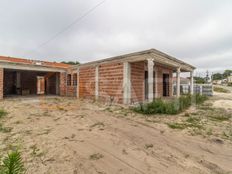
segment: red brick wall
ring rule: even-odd
[[[62,72],[61,74],[60,72],[60,96],[66,96],[67,87],[66,82],[66,75],[67,73],[66,72]]]
[[[132,103],[136,102],[140,102],[144,101],[145,96],[144,95],[144,82],[145,70],[144,63],[143,61],[141,62],[137,62],[131,63],[131,97],[132,97],[131,101]]]
[[[2,68],[0,68],[0,99],[3,99],[3,87],[4,73],[4,69]]]
[[[92,98],[92,100],[95,96],[95,67],[93,66],[89,66],[91,67],[80,67],[79,74],[79,97],[84,98]]]
[[[107,63],[109,64],[105,64],[99,65],[99,98],[108,102],[110,101],[118,103],[122,103],[123,101],[123,87],[122,89],[123,83],[123,63]]]

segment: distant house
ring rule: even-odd
[[[229,75],[227,79],[228,83],[232,83],[232,74],[230,77]]]
[[[187,78],[180,77],[180,84],[183,85],[190,85],[190,80],[191,79]],[[173,85],[176,85],[177,83],[177,78],[175,77],[173,77]]]

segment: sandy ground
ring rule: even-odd
[[[213,138],[204,138],[201,136],[191,136],[184,131],[180,131],[171,129],[164,123],[148,122],[141,116],[127,111],[114,109],[108,107],[100,104],[77,100],[57,97],[58,98],[41,98],[7,99],[0,103],[0,104],[9,114],[1,121],[5,127],[12,127],[11,131],[7,133],[0,132],[0,153],[3,153],[10,149],[19,148],[23,155],[23,158],[28,174],[131,174],[153,174],[157,173],[174,174],[224,174],[232,173],[232,142]],[[176,115],[171,119],[179,119]]]

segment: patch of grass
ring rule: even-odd
[[[167,123],[168,127],[174,129],[180,129],[181,130],[186,128],[186,125],[182,123],[177,123],[173,122],[175,123]]]
[[[145,149],[153,148],[153,144],[145,144]]]
[[[167,123],[168,126],[173,129],[178,129],[182,130],[187,128],[200,129],[198,130],[203,129],[203,126],[201,122],[201,119],[196,117],[189,117],[185,122],[179,123],[175,122],[171,123]]]
[[[176,99],[169,101],[165,101],[161,99],[157,99],[150,103],[145,104],[141,104],[137,107],[133,108],[134,111],[140,113],[148,115],[153,114],[168,114],[172,115],[177,114],[187,109],[191,106],[192,103],[196,103],[198,105],[202,104],[207,98],[208,97],[204,96],[196,94],[197,95],[188,95],[182,96]]]
[[[215,92],[224,93],[230,93],[230,91],[221,87],[213,87],[213,89]]]
[[[4,109],[0,109],[0,118],[2,118],[8,114]]]
[[[91,160],[98,160],[104,157],[105,156],[99,153],[96,153],[89,156],[90,161]]]
[[[3,126],[0,122],[0,132],[7,133],[8,133],[12,131],[12,128],[10,127],[3,127]]]

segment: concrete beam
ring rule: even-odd
[[[66,69],[58,68],[53,68],[44,66],[34,65],[29,65],[14,63],[4,62],[0,62],[0,68],[9,69],[21,70],[36,71],[51,72],[66,72]]]

